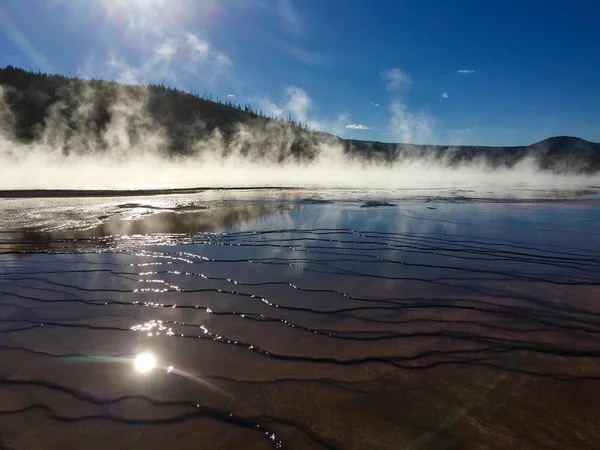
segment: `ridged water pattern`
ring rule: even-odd
[[[396,202],[376,208],[361,208],[359,203],[282,202],[268,201],[174,211],[151,211],[124,221],[111,220],[80,230],[22,224],[19,229],[5,230],[0,240],[0,448],[351,448],[594,448],[600,438],[599,402],[600,372],[600,208],[597,204],[449,202]],[[135,371],[139,354],[155,357],[156,365]],[[124,208],[132,211],[145,206],[126,204]]]

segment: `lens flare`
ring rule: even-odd
[[[141,353],[136,356],[134,364],[137,372],[143,373],[147,373],[151,371],[156,365],[156,358],[152,354],[148,353]]]

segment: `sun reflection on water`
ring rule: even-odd
[[[137,355],[134,361],[135,368],[137,372],[143,373],[147,373],[153,370],[156,365],[156,359],[151,353],[144,352]]]
[[[164,325],[162,320],[150,320],[150,321],[137,325],[131,327],[130,329],[133,331],[137,331],[146,332],[149,337],[155,336],[159,336],[163,333],[168,336],[173,336],[174,334],[173,329]],[[159,307],[159,304],[148,304],[144,303],[144,306],[152,306]]]

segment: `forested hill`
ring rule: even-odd
[[[277,119],[268,117],[249,106],[213,100],[209,94],[197,95],[162,85],[128,85],[110,81],[69,77],[59,75],[29,72],[12,66],[0,68],[0,85],[3,89],[4,102],[11,112],[10,125],[5,117],[0,126],[10,127],[16,139],[25,142],[37,141],[48,126],[60,125],[63,141],[73,142],[71,138],[79,134],[101,134],[112,124],[121,121],[133,143],[147,133],[162,129],[167,135],[166,155],[176,156],[190,154],[197,150],[194,145],[209,137],[218,129],[226,144],[240,132],[240,126],[253,131],[256,138],[256,145],[265,145],[258,136],[266,138],[285,134],[286,152],[300,158],[314,156],[311,149],[322,133],[309,133],[307,127],[291,119]],[[109,145],[104,138],[93,141],[99,145],[90,151],[104,151],[104,144]],[[65,145],[65,152],[77,150]],[[251,144],[247,139],[243,144]]]
[[[126,135],[130,145],[143,141],[145,135],[161,130],[165,133],[165,144],[161,151],[168,156],[190,155],[208,147],[199,144],[207,141],[209,147],[217,132],[220,146],[227,152],[233,147],[239,152],[278,161],[292,159],[311,159],[318,153],[320,144],[339,145],[348,153],[369,159],[381,159],[389,162],[406,159],[425,159],[450,165],[479,164],[492,168],[511,167],[528,159],[539,168],[555,172],[591,173],[600,171],[600,144],[573,137],[553,137],[534,144],[515,147],[437,146],[383,143],[354,140],[345,140],[326,133],[312,131],[292,119],[270,118],[250,106],[212,100],[208,94],[197,95],[160,85],[136,86],[101,80],[92,80],[30,72],[10,66],[0,69],[0,132],[20,142],[27,143],[43,139],[60,147],[64,153],[84,151],[89,153],[106,151],[120,137],[113,132],[108,140],[106,131],[117,124]]]

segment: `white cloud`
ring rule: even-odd
[[[369,103],[369,104],[375,106],[375,107],[379,107],[381,105],[378,103],[376,103],[372,101],[370,102]]]
[[[386,81],[386,85],[389,91],[393,91],[397,90],[406,86],[409,86],[413,81],[409,74],[402,69],[399,68],[396,68],[383,72],[382,75]]]
[[[390,106],[391,117],[389,126],[393,135],[403,143],[410,143],[419,144],[430,143],[433,134],[432,129],[433,123],[433,119],[424,113],[411,113],[404,104],[397,99],[395,99]]]
[[[469,69],[460,69],[456,71],[461,74],[471,74],[475,73],[475,70]]]
[[[236,97],[234,94],[227,94],[227,97],[231,98]]]
[[[360,124],[349,124],[344,128],[355,130],[369,130],[370,128],[364,125]]]
[[[443,99],[448,99],[449,97],[448,93],[447,92],[443,92],[440,97]]]

